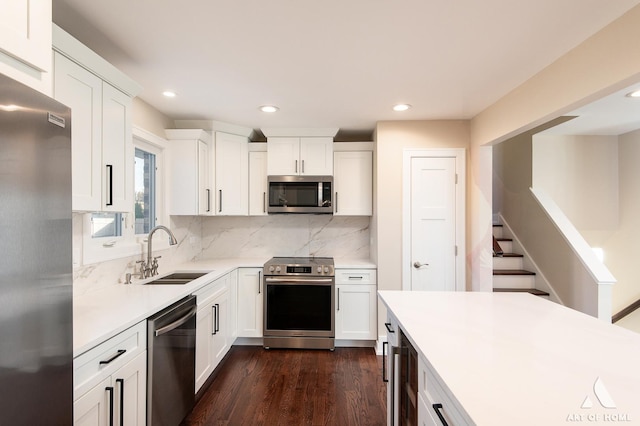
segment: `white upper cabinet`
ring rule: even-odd
[[[133,209],[133,167],[134,155],[132,133],[132,98],[142,90],[140,86],[63,30],[53,24],[54,73],[53,86],[53,97],[72,109],[72,208],[76,211],[96,211],[127,212]]]
[[[372,216],[373,171],[372,151],[354,151],[352,152],[334,152],[334,215],[368,216]]]
[[[210,178],[210,146],[212,142],[209,133],[199,129],[166,129],[166,135],[169,140],[168,148],[169,194],[169,215],[212,215],[214,208]]]
[[[51,89],[52,27],[52,0],[8,0],[1,2],[0,25],[0,72],[18,81],[44,93],[50,95]]]
[[[269,137],[267,145],[267,169],[268,175],[332,175],[333,171],[333,137]]]
[[[215,179],[217,215],[248,215],[249,210],[248,203],[249,193],[248,148],[248,137],[219,132],[215,132]]]
[[[54,98],[72,108],[72,209],[78,211],[128,211],[132,209],[133,185],[132,98],[118,90],[75,62],[57,52],[54,56]]]
[[[267,152],[265,151],[251,151],[249,154],[249,215],[256,216],[267,215]]]

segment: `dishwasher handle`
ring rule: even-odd
[[[183,316],[171,323],[156,330],[155,331],[155,337],[165,334],[179,327],[188,321],[195,314],[197,310],[197,306],[194,306]]]

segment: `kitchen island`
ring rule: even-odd
[[[379,291],[379,297],[387,308],[390,333],[401,331],[416,350],[418,356],[416,405],[419,424],[443,424],[440,415],[451,424],[501,425],[640,424],[640,335],[573,310],[528,294],[465,292],[419,292]],[[395,392],[403,392],[404,384],[395,385]],[[399,399],[396,394],[395,409],[399,411]],[[395,356],[394,363],[401,363],[400,356]],[[391,343],[396,338],[389,333]]]

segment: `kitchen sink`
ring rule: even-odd
[[[192,281],[205,275],[210,272],[178,272],[161,277],[154,280],[146,283],[145,285],[183,285],[187,284]]]

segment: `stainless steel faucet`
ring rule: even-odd
[[[170,229],[163,225],[159,225],[150,230],[147,239],[148,246],[147,249],[147,259],[146,263],[143,263],[142,268],[143,268],[145,277],[149,277],[157,275],[158,266],[157,257],[152,259],[152,237],[155,232],[160,229],[165,231],[169,236],[169,245],[175,245],[178,243],[176,238]]]

